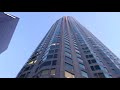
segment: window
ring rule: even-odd
[[[89,48],[87,47],[81,49],[86,50]]]
[[[49,53],[54,53],[54,50],[50,50]]]
[[[59,42],[60,40],[60,38],[54,38],[52,42],[55,43]]]
[[[100,70],[100,69],[99,65],[94,65],[96,66],[90,66],[92,71],[99,70]]]
[[[69,48],[71,47],[67,44],[65,44],[65,47]]]
[[[81,57],[81,55],[77,53],[76,52],[76,56]]]
[[[73,45],[77,47],[77,45],[75,44]]]
[[[91,60],[92,63],[96,63],[96,60],[94,59]]]
[[[53,46],[50,46],[50,49],[54,49],[55,48],[54,44]]]
[[[42,68],[43,66],[47,66],[51,65],[51,61],[47,61],[43,63],[42,63],[39,68]]]
[[[50,75],[55,75],[55,69],[51,69]]]
[[[83,64],[79,63],[80,68],[86,69],[85,68],[85,66]]]
[[[95,71],[94,67],[92,66],[90,66],[92,71]]]
[[[54,54],[54,58],[57,58],[57,54]]]
[[[34,60],[34,63],[38,62],[36,61],[38,60]]]
[[[82,61],[81,59],[77,57],[77,60],[83,63],[83,59]]]
[[[91,64],[91,60],[88,60],[88,63]]]
[[[49,59],[53,58],[53,55],[49,55],[48,54],[47,59]]]
[[[65,52],[65,55],[71,58],[71,54],[67,52]]]
[[[86,58],[93,58],[93,55],[86,55]]]
[[[52,63],[52,65],[56,65],[57,60],[53,60]]]
[[[65,39],[65,42],[69,43],[69,40]]]
[[[89,64],[96,63],[96,60],[94,59],[90,60],[88,60],[88,62]]]
[[[65,77],[68,78],[75,78],[74,74],[68,73],[70,72],[65,71]]]
[[[59,52],[58,51],[58,49],[55,49],[55,53]]]
[[[78,47],[75,47],[76,50],[79,50]]]
[[[80,53],[78,50],[75,50],[75,52]]]
[[[96,70],[100,70],[100,69],[99,65],[95,65],[97,66],[94,66]]]
[[[86,72],[82,70],[81,72],[82,76],[86,77],[87,79],[88,77],[87,72]]]
[[[35,61],[31,61],[27,64],[33,64],[34,62]]]
[[[72,59],[66,56],[65,55],[65,60],[71,63],[72,63]]]
[[[65,44],[70,45],[69,42],[65,42]]]
[[[70,52],[72,51],[70,49],[65,47],[65,49],[64,47],[65,51]]]
[[[26,71],[30,69],[30,65],[29,67],[27,67],[23,70]]]
[[[43,63],[42,66],[47,66],[51,65],[51,61],[47,61]]]
[[[89,49],[88,51],[84,51],[84,53],[89,53],[90,51]]]
[[[69,41],[68,37],[64,37],[64,41],[65,40]]]
[[[47,75],[49,71],[49,70],[46,69],[46,70],[41,71],[41,75]]]
[[[65,69],[73,71],[73,66],[67,63],[65,63]]]

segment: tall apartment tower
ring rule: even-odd
[[[115,55],[103,44],[90,32],[71,16],[65,16],[61,18],[54,23],[46,35],[33,53],[29,59],[19,73],[18,72],[17,78],[119,78],[120,76],[120,62],[119,58]]]
[[[8,47],[14,32],[16,27],[19,20],[19,18],[9,14],[2,12],[0,12],[0,54],[5,51]]]

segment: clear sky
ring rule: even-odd
[[[118,12],[8,12],[11,14],[20,18],[19,22],[13,36],[11,41],[7,50],[1,54],[0,55],[0,78],[15,78],[18,73],[23,66],[26,62],[35,49],[41,41],[52,25],[55,21],[63,16],[72,16],[75,18],[84,26],[91,32],[100,40],[114,53],[120,58],[120,17],[120,13]]]

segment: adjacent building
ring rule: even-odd
[[[16,27],[19,20],[19,18],[9,14],[2,12],[0,12],[0,54],[5,51],[8,47],[14,32]]]
[[[120,77],[120,59],[114,54],[100,41],[90,32],[76,20],[73,17],[69,16],[65,16],[61,18],[54,23],[46,35],[38,46],[25,64],[19,73],[18,72],[17,78],[116,78]]]

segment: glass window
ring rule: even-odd
[[[93,56],[94,55],[89,55],[89,58],[92,58]]]
[[[93,58],[93,55],[86,55],[86,58]]]
[[[65,55],[71,58],[71,54],[67,52],[65,52]]]
[[[88,78],[88,76],[87,72],[83,71],[81,71],[82,76],[83,76],[87,78]]]
[[[66,44],[65,43],[65,47],[70,48],[70,46]]]
[[[55,45],[51,46],[50,45],[50,49],[54,49],[55,47]]]
[[[78,49],[78,47],[75,47],[75,49]]]
[[[90,60],[88,60],[88,62],[89,64],[96,63],[96,60],[94,59]]]
[[[54,58],[57,58],[57,54],[54,54]]]
[[[42,66],[47,66],[51,65],[51,61],[47,61],[43,63]]]
[[[94,67],[92,66],[90,66],[92,71],[95,71]]]
[[[53,55],[49,55],[48,54],[47,59],[49,59],[53,58]]]
[[[51,61],[47,61],[43,63],[42,63],[39,68],[42,68],[43,66],[47,66],[51,65]]]
[[[50,75],[55,75],[55,69],[51,69]]]
[[[85,68],[85,66],[83,64],[79,63],[80,68],[86,69]]]
[[[59,52],[58,51],[58,49],[55,49],[55,53]]]
[[[26,71],[30,69],[30,65],[29,67],[27,67],[23,70]]]
[[[49,53],[54,53],[54,50],[50,50]]]
[[[33,64],[34,62],[35,61],[31,61],[27,64]]]
[[[100,70],[100,69],[99,65],[95,65],[97,66],[94,66],[96,70]]]
[[[82,61],[81,59],[77,57],[77,60],[83,63],[83,59]]]
[[[81,57],[81,55],[77,53],[76,54],[77,57]]]
[[[88,60],[88,63],[91,64],[91,60]]]
[[[77,45],[75,44],[73,45],[77,47]]]
[[[66,56],[65,55],[65,60],[72,63],[72,59]]]
[[[68,41],[69,41],[68,37],[64,37],[65,40]]]
[[[99,65],[94,65],[96,66],[91,66],[91,70],[93,71],[97,70],[101,70],[100,69]]]
[[[69,42],[69,40],[65,39],[65,42]]]
[[[96,63],[96,60],[94,59],[91,60],[92,63]]]
[[[43,70],[41,73],[41,75],[47,75],[49,71],[50,70],[45,69],[47,70]]]
[[[65,69],[73,71],[73,66],[67,63],[65,63]]]
[[[68,73],[70,72],[65,71],[65,77],[68,78],[75,78],[74,74]]]
[[[56,65],[57,60],[53,60],[52,63],[52,65]]]
[[[78,50],[75,50],[75,52],[80,53]]]
[[[65,44],[70,45],[69,42],[64,42]]]
[[[84,51],[84,53],[89,53],[91,51],[87,50],[89,51]]]
[[[72,51],[70,49],[65,47],[65,49],[64,47],[65,51],[70,52]]]

